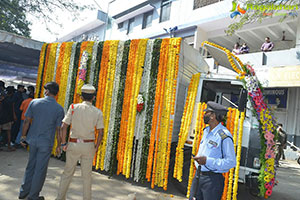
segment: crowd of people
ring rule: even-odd
[[[24,115],[29,104],[34,97],[35,88],[32,86],[24,87],[26,86],[19,84],[16,90],[14,86],[5,86],[5,81],[0,81],[0,142],[1,146],[0,147],[0,151],[4,150],[9,152],[14,151],[20,146],[20,141],[22,125],[23,125]],[[1,147],[3,145],[4,149]]]
[[[238,43],[236,43],[233,48],[232,53],[235,55],[245,54],[249,53],[250,49],[246,43],[244,43],[241,45]],[[265,41],[262,45],[260,49],[261,49],[262,52],[266,52],[273,51],[271,50],[275,47],[274,46],[273,42],[271,42],[269,37],[267,37],[266,36]]]

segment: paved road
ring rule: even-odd
[[[124,200],[131,199],[127,196],[130,194],[136,193],[136,200],[182,200],[186,199],[183,195],[178,192],[175,188],[169,187],[167,192],[165,192],[160,188],[156,188],[155,190],[149,189],[149,183],[141,184],[126,180],[123,176],[115,176],[110,179],[106,175],[93,172],[93,200]],[[19,149],[14,152],[0,152],[0,200],[13,200],[18,198],[18,191],[22,180],[28,157],[28,153],[24,149]],[[274,189],[272,196],[270,200],[300,200],[300,166],[294,161],[284,161],[278,171],[278,184]],[[58,184],[63,170],[64,162],[61,161],[51,157],[48,172],[45,184],[41,193],[48,200],[54,200],[56,196]],[[68,193],[68,200],[82,200],[82,181],[80,176],[81,172],[77,169]],[[263,198],[254,197],[249,194],[245,187],[241,185],[239,189],[238,199],[245,200],[257,200]]]

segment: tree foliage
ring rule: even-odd
[[[269,18],[276,16],[280,16],[279,18],[279,22],[281,22],[289,18],[294,18],[298,16],[297,10],[298,12],[300,9],[300,1],[298,0],[255,0],[235,1],[235,0],[231,3],[236,3],[236,5],[240,4],[243,9],[246,10],[246,13],[241,15],[236,15],[235,18],[239,20],[229,25],[227,30],[224,31],[229,35],[230,35],[234,34],[236,30],[242,29],[244,25],[256,22],[260,22],[261,23],[264,19]],[[295,6],[293,5],[298,5],[298,10],[296,9],[292,10],[288,10],[284,9],[284,6]],[[248,10],[246,6],[250,4],[257,6],[256,9]],[[274,6],[279,6],[282,5],[281,9],[274,9]],[[273,7],[271,6],[268,7],[268,5],[274,5]]]
[[[31,24],[26,19],[25,9],[20,5],[18,0],[1,0],[0,3],[0,29],[3,30],[20,35],[28,37],[30,36],[30,30],[28,26]]]
[[[43,23],[45,23],[48,29],[47,23],[51,22],[60,25],[58,18],[59,16],[55,14],[57,10],[61,10],[65,13],[69,13],[73,16],[74,20],[78,14],[85,9],[94,9],[89,5],[80,5],[73,0],[0,0],[0,29],[17,34],[28,37],[30,36],[30,29],[29,27],[30,23],[26,17],[27,15],[31,15],[39,20]]]

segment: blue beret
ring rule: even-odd
[[[207,102],[207,108],[203,111],[210,111],[214,112],[218,114],[223,114],[224,116],[227,112],[228,111],[226,107],[220,104],[210,101]]]

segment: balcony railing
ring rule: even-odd
[[[194,0],[194,5],[193,9],[196,9],[207,6],[208,5],[210,5],[224,0]]]

